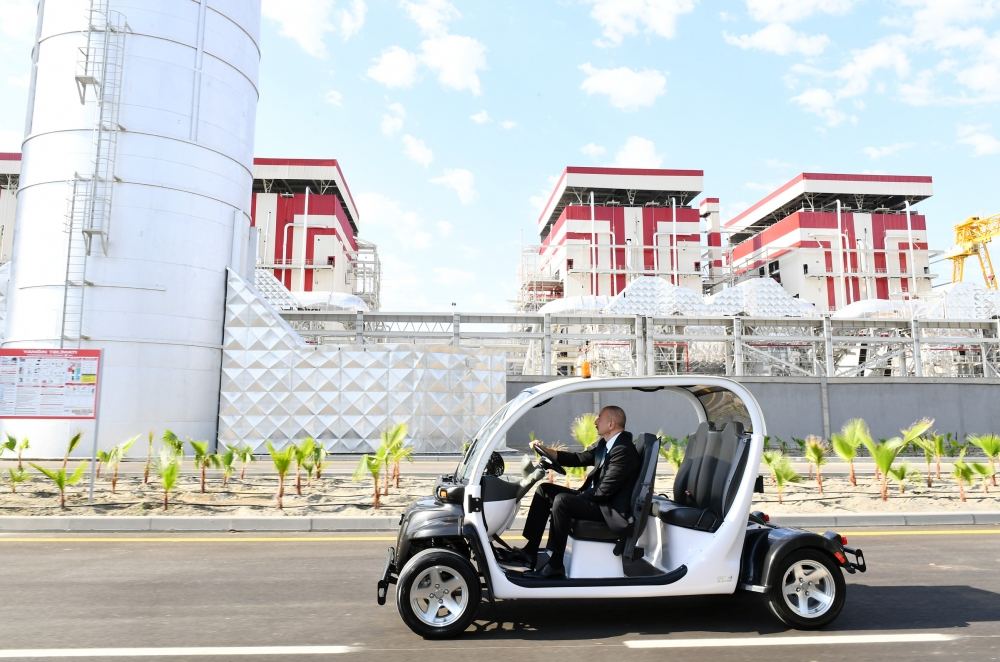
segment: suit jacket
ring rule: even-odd
[[[641,466],[641,459],[629,432],[623,430],[617,438],[601,467],[593,471],[587,482],[593,484],[593,489],[582,492],[587,495],[599,506],[606,523],[613,531],[622,530],[628,526],[628,519],[631,513],[633,489]],[[561,465],[573,467],[595,465],[598,444],[578,453],[557,450],[557,460]]]

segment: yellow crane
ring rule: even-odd
[[[946,257],[953,261],[953,275],[952,282],[959,282],[963,281],[965,259],[973,255],[978,258],[983,275],[985,286],[989,289],[999,289],[996,276],[988,249],[988,244],[992,238],[1000,235],[1000,214],[987,217],[973,216],[954,226],[955,236],[955,245]]]

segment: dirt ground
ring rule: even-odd
[[[277,476],[262,473],[248,474],[246,480],[231,479],[225,488],[217,472],[209,472],[206,494],[200,493],[198,476],[190,472],[182,476],[171,496],[168,511],[162,508],[163,492],[155,477],[145,486],[140,475],[124,475],[119,480],[116,494],[111,493],[110,482],[104,476],[96,481],[93,506],[88,504],[88,477],[67,489],[66,510],[60,509],[58,491],[50,480],[33,471],[30,480],[16,485],[17,492],[12,494],[6,472],[0,477],[0,516],[53,515],[117,515],[262,516],[330,515],[356,517],[398,514],[415,499],[432,493],[437,478],[425,475],[405,475],[405,465],[399,488],[391,486],[378,511],[372,507],[372,480],[353,482],[349,476],[337,475],[303,483],[301,496],[296,493],[293,476],[286,484],[283,511],[276,508]],[[980,481],[966,489],[967,501],[961,502],[955,480],[945,475],[929,489],[923,480],[907,486],[901,495],[896,484],[890,483],[890,500],[882,502],[873,475],[860,476],[855,488],[843,477],[824,478],[824,495],[819,494],[815,480],[803,476],[803,482],[785,486],[782,505],[778,503],[777,489],[768,482],[764,494],[755,494],[755,507],[773,514],[857,513],[940,511],[1000,511],[1000,488],[989,487],[988,494]],[[673,478],[672,474],[658,477],[656,492],[670,495]],[[522,511],[527,508],[530,498],[522,500]]]

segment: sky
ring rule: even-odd
[[[403,311],[511,311],[521,248],[538,243],[537,218],[560,173],[568,165],[703,169],[705,196],[720,197],[724,222],[801,172],[878,173],[933,176],[935,195],[915,208],[927,216],[931,249],[947,250],[952,245],[952,226],[968,216],[1000,212],[1000,0],[511,0],[507,2],[429,0],[263,0],[260,83],[255,152],[258,157],[337,158],[359,210],[359,236],[377,244],[382,262],[382,309]],[[36,0],[0,0],[0,151],[20,151]],[[950,262],[936,264],[937,284],[950,281]]]

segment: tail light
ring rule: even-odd
[[[848,538],[844,535],[840,535],[840,541],[842,546],[847,546],[848,542]]]

